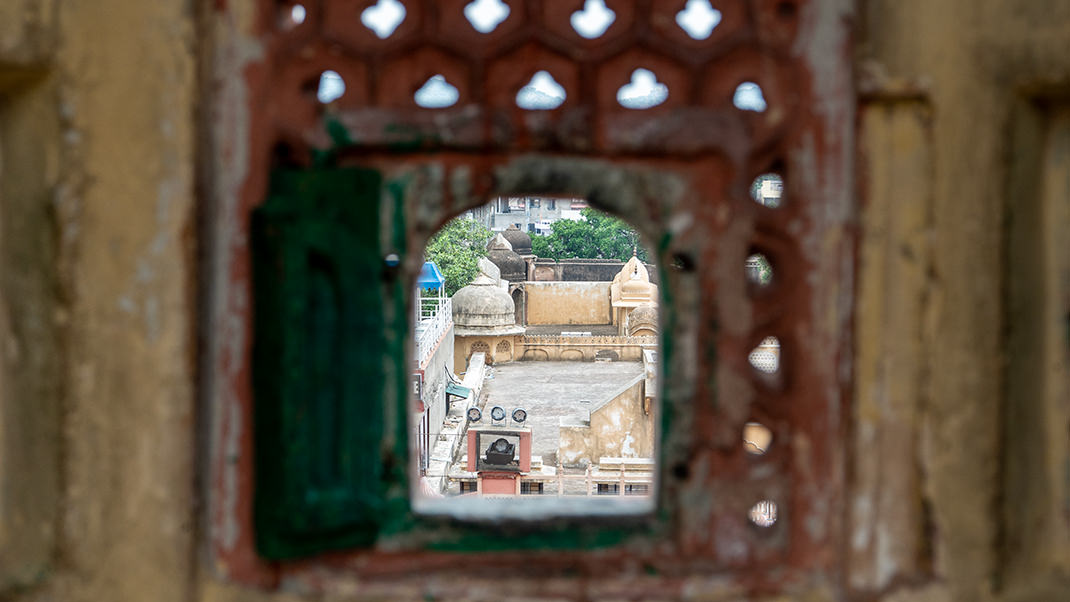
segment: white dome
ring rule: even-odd
[[[456,292],[452,298],[453,319],[455,324],[462,327],[492,327],[513,326],[515,322],[515,306],[511,296],[486,275],[480,274],[472,283]]]

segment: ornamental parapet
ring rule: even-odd
[[[605,346],[614,345],[657,345],[657,336],[594,336],[540,335],[524,335],[520,338],[522,343],[529,346],[540,345],[601,345]]]

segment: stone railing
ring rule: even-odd
[[[654,347],[657,343],[657,336],[583,336],[555,335],[523,335],[517,343],[518,358],[522,360],[543,361],[594,361],[598,360],[615,361],[641,361],[643,349]]]
[[[570,335],[522,335],[521,342],[526,346],[553,346],[557,345],[574,346],[605,346],[636,345],[641,346],[657,344],[657,336],[630,336],[608,335],[574,336]],[[576,325],[577,330],[582,329],[583,325]]]

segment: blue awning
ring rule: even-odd
[[[432,262],[425,262],[422,268],[417,281],[419,288],[424,289],[436,289],[442,287],[444,283],[444,277],[436,264]]]
[[[447,383],[446,390],[447,395],[452,395],[461,398],[468,398],[471,394],[471,389],[454,383]]]

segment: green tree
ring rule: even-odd
[[[753,282],[762,286],[770,284],[773,278],[773,269],[771,264],[766,256],[761,254],[755,254],[748,257],[746,265],[748,278]]]
[[[434,262],[443,273],[447,295],[452,296],[456,291],[470,283],[478,273],[478,259],[486,256],[486,246],[493,233],[483,225],[471,219],[457,218],[448,223],[435,234],[429,242],[425,251],[425,260]]]
[[[532,236],[532,252],[537,256],[557,259],[588,258],[618,259],[624,261],[631,258],[634,249],[639,258],[644,261],[648,261],[647,252],[637,232],[623,221],[593,209],[587,208],[582,211],[583,220],[560,220],[552,224],[550,234]]]

